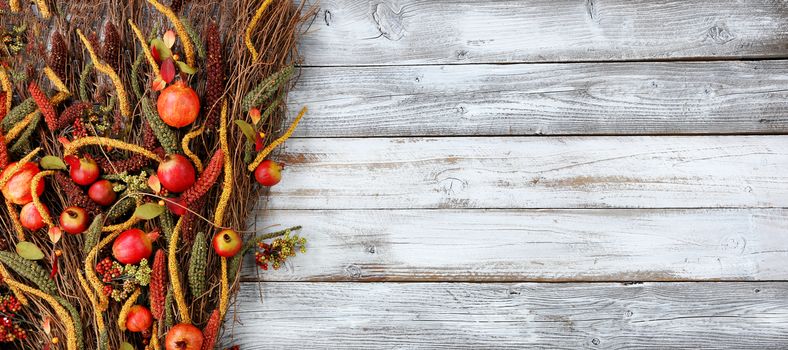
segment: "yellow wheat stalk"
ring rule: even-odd
[[[144,54],[155,76],[160,76],[160,71],[158,65],[155,60],[149,48],[143,35],[139,28],[135,25],[131,19],[129,19],[128,22],[141,46]]]
[[[222,190],[214,215],[214,225],[218,227],[222,227],[224,214],[230,199],[232,192],[233,173],[228,140],[227,124],[227,101],[224,99],[220,117],[220,126],[219,130],[220,142],[220,146],[223,152],[224,160],[224,174]],[[227,258],[221,257],[221,276],[220,307],[220,313],[223,317],[229,301],[229,287],[227,269]]]
[[[205,129],[204,123],[200,128],[191,131],[184,136],[182,140],[182,147],[185,154],[191,159],[195,166],[198,172],[203,172],[203,165],[201,160],[196,154],[192,152],[189,146],[190,141],[203,133]]]
[[[29,303],[28,299],[24,295],[19,289],[14,287],[9,288],[22,305],[27,306]],[[4,265],[0,264],[0,276],[5,280],[10,279],[16,281],[10,274],[6,269]]]
[[[17,239],[20,241],[26,241],[24,228],[22,226],[18,214],[14,205],[9,199],[5,199],[5,205],[11,219],[13,228],[17,234]]]
[[[17,13],[21,11],[21,6],[19,0],[10,0],[9,3],[10,10],[14,13]]]
[[[39,147],[37,147],[15,163],[15,164],[7,168],[8,169],[0,179],[0,188],[3,188],[7,184],[11,177],[17,173],[22,167],[33,159],[38,153],[42,149]]]
[[[141,291],[138,287],[127,299],[124,303],[119,313],[117,321],[118,328],[122,331],[126,331],[126,323],[128,316],[131,307],[135,305],[137,298],[141,295]]]
[[[251,36],[254,29],[258,23],[262,18],[263,13],[273,0],[265,0],[260,6],[255,13],[255,14],[246,28],[245,32],[244,41],[247,48],[250,52],[252,56],[252,61],[256,61],[259,55],[258,51],[255,48],[251,40]]]
[[[109,138],[103,137],[83,137],[74,140],[67,144],[64,149],[64,155],[72,155],[81,147],[92,145],[103,146],[107,146],[140,154],[157,162],[161,162],[162,160],[158,155],[140,146]]]
[[[308,110],[305,105],[301,110],[296,118],[285,133],[280,137],[274,141],[270,144],[257,155],[253,162],[246,168],[250,171],[254,171],[257,166],[264,160],[264,158],[278,146],[284,142],[292,135],[301,119]]]
[[[184,293],[182,287],[178,268],[177,253],[178,241],[183,219],[181,216],[178,220],[173,230],[169,244],[168,251],[168,270],[171,284],[173,288],[173,293],[178,311],[181,317],[181,322],[191,324],[191,321]]]
[[[13,87],[10,79],[5,69],[0,67],[0,85],[5,93],[6,97],[5,104],[4,109],[5,107],[5,113],[6,115],[10,112],[12,103],[13,93]]]
[[[96,54],[94,49],[88,40],[81,31],[82,30],[77,29],[77,34],[85,47],[87,49],[96,70],[103,73],[109,77],[115,87],[119,102],[122,115],[131,116],[131,107],[124,87],[120,78],[111,66],[101,62]]]
[[[69,93],[69,91],[65,84],[62,81],[52,69],[48,66],[44,67],[44,72],[46,76],[58,91],[61,92]]]
[[[184,26],[177,16],[169,7],[162,4],[156,0],[146,0],[160,12],[168,18],[173,25],[181,41],[186,55],[187,63],[190,67],[196,67],[195,54],[192,42]]]
[[[51,170],[48,170],[37,173],[31,180],[30,187],[32,197],[32,201],[39,214],[41,217],[43,222],[46,223],[49,228],[53,227],[54,225],[50,216],[48,212],[41,201],[36,190],[39,184],[43,177],[55,174],[55,171]]]
[[[39,9],[39,11],[44,19],[49,19],[51,15],[51,14],[45,0],[34,0]]]
[[[8,131],[4,137],[7,144],[8,144],[21,134],[27,127],[32,121],[33,119],[37,117],[40,112],[37,110],[32,112],[25,116],[22,120],[18,122]]]
[[[91,303],[95,322],[96,322],[98,339],[99,344],[98,348],[102,348],[100,343],[101,339],[100,335],[104,332],[106,328],[103,315],[100,309],[100,304],[87,281],[80,272],[77,275],[79,281],[82,288],[88,296]]]

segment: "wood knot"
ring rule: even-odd
[[[398,13],[388,6],[388,4],[378,4],[374,6],[372,14],[373,19],[381,36],[393,41],[397,41],[403,38],[406,32],[403,23],[402,9]]]
[[[439,181],[439,191],[448,195],[454,195],[459,193],[463,191],[468,187],[468,183],[466,181],[453,177],[449,177]]]
[[[362,272],[361,268],[357,265],[353,264],[349,265],[345,268],[345,273],[350,277],[354,279],[358,279],[362,276]]]
[[[724,23],[718,23],[713,26],[706,31],[706,36],[713,41],[718,44],[724,44],[732,41],[735,37]]]

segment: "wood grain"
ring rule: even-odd
[[[497,135],[653,134],[700,134],[783,133],[788,131],[788,61],[671,62],[648,63],[473,65],[434,66],[304,68],[296,87],[289,95],[290,119],[295,117],[302,105],[310,106],[309,113],[296,130],[297,137],[321,137]]]
[[[510,284],[488,283],[475,284],[457,283],[263,283],[259,292],[257,284],[245,283],[241,288],[236,316],[243,321],[227,332],[244,349],[252,350],[278,348],[321,349],[510,349],[540,348],[559,349],[661,349],[672,348],[733,349],[783,349],[788,341],[788,283],[651,283],[628,285],[616,283],[547,284],[531,283]]]
[[[307,254],[297,256],[284,268],[277,271],[258,272],[250,257],[244,277],[269,281],[455,281],[477,282],[544,281],[664,281],[691,280],[788,280],[788,269],[783,262],[788,261],[788,209],[702,210],[623,210],[593,209],[586,210],[267,210],[256,226],[262,227],[275,223],[305,226],[301,234],[309,239]]]
[[[423,1],[411,0],[368,1],[350,0],[320,0],[317,16],[309,23],[300,44],[305,64],[321,66],[541,62],[670,59],[785,57],[788,53],[788,8],[783,1],[763,0],[739,1],[734,0],[704,1],[597,0],[575,1],[531,0],[504,0],[500,1],[468,0]]]
[[[288,163],[282,183],[271,189],[268,209],[473,208],[688,208],[711,207],[788,207],[788,136],[693,136],[689,137],[617,137],[383,138],[323,139],[293,139],[288,141],[284,153],[274,158]]]

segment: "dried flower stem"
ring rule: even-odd
[[[41,180],[46,176],[52,175],[56,172],[52,170],[46,170],[38,173],[31,179],[30,186],[31,191],[32,201],[42,219],[43,222],[47,224],[48,228],[54,226],[51,218],[48,212],[44,206],[41,202],[40,198],[36,190]]]
[[[6,208],[9,213],[12,222],[12,226],[13,226],[17,234],[17,239],[20,241],[26,241],[24,228],[22,226],[18,214],[14,205],[10,200],[6,199],[5,202]]]
[[[185,298],[185,294],[183,291],[179,274],[177,257],[178,239],[183,218],[179,218],[174,228],[168,249],[168,270],[170,279],[177,308],[181,317],[181,322],[191,324],[191,320]]]
[[[111,79],[115,87],[120,103],[120,108],[123,115],[127,116],[131,115],[131,109],[126,92],[120,79],[116,72],[108,65],[100,61],[88,39],[84,35],[78,28],[77,33],[80,39],[88,51],[94,66],[96,70],[105,74]]]
[[[253,162],[246,168],[250,171],[254,171],[257,166],[263,161],[266,156],[278,146],[284,142],[292,135],[301,119],[307,111],[307,107],[305,105],[301,110],[296,118],[285,133],[280,137],[274,141],[270,144],[258,154]]]
[[[155,0],[147,0],[147,2],[154,6],[157,10],[167,17],[173,25],[182,43],[186,56],[187,64],[192,67],[196,67],[195,55],[193,45],[184,26],[176,14],[168,7]]]
[[[13,95],[13,89],[11,81],[6,71],[4,68],[0,68],[0,85],[5,93],[5,104],[4,108],[5,110],[5,114],[8,114],[10,112],[12,103]]]
[[[117,321],[118,328],[122,331],[126,331],[126,321],[131,307],[135,305],[137,300],[141,293],[140,288],[137,288],[127,299],[124,303],[119,313]]]
[[[100,309],[100,304],[98,299],[85,278],[81,273],[76,273],[81,286],[85,293],[86,293],[91,304],[95,323],[96,323],[98,334],[100,334],[106,331],[106,327],[103,315]],[[99,341],[98,348],[100,349],[105,348],[107,344],[101,344],[101,338],[99,335],[98,343]]]
[[[79,138],[66,145],[64,151],[64,155],[70,155],[76,153],[77,149],[86,146],[92,145],[107,146],[140,154],[153,160],[159,162],[163,161],[160,157],[154,153],[137,145],[132,144],[110,138],[100,137],[85,137],[83,138]]]
[[[6,143],[8,144],[19,136],[35,118],[40,112],[35,110],[34,112],[27,114],[21,121],[17,123],[5,134],[4,138]]]
[[[251,36],[254,29],[262,17],[262,15],[266,9],[273,0],[265,0],[260,6],[257,10],[255,14],[250,22],[246,28],[245,32],[244,41],[247,48],[250,52],[252,56],[252,61],[256,61],[259,55],[258,51],[255,48],[251,40]]]
[[[141,46],[143,52],[155,76],[160,76],[160,71],[158,65],[155,60],[147,44],[145,39],[142,34],[140,30],[134,23],[130,18],[128,22]]]
[[[198,172],[203,172],[203,165],[201,160],[196,154],[192,152],[189,146],[190,141],[195,138],[199,136],[204,132],[205,128],[205,123],[200,128],[193,130],[188,133],[183,137],[181,142],[181,146],[185,155],[191,159],[195,166]]]
[[[4,281],[10,287],[18,289],[24,292],[35,296],[47,302],[51,306],[66,328],[67,348],[69,350],[78,350],[78,345],[77,334],[74,322],[69,313],[57,300],[50,295],[40,290],[11,279],[6,279],[4,275]]]

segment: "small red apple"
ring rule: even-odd
[[[103,179],[97,181],[92,184],[88,190],[88,197],[98,204],[104,206],[114,203],[117,197],[116,193],[113,188],[113,184],[107,180]]]
[[[37,164],[31,162],[25,164],[13,175],[2,189],[3,196],[15,204],[22,205],[32,202],[32,194],[30,184],[33,177],[40,172],[40,170]],[[37,185],[36,192],[39,196],[44,192],[45,183],[42,179]],[[4,177],[6,174],[16,163],[10,163],[0,175],[0,177]]]
[[[171,328],[167,333],[165,341],[165,350],[198,350],[202,348],[203,342],[203,335],[200,329],[190,324],[180,323]]]
[[[281,179],[281,170],[283,169],[283,165],[274,161],[269,160],[265,160],[258,165],[254,172],[255,179],[262,185],[267,186],[273,186],[279,183]]]
[[[200,103],[199,98],[196,92],[182,80],[180,80],[161,91],[157,101],[157,109],[160,117],[164,123],[175,128],[179,128],[190,124],[196,120],[200,109]]]
[[[193,185],[196,179],[196,173],[191,161],[182,155],[175,154],[173,155],[168,155],[164,161],[159,164],[157,171],[157,175],[162,186],[170,192],[179,193],[185,191]]]
[[[81,234],[88,228],[89,222],[88,213],[82,208],[74,206],[71,206],[64,209],[60,216],[59,222],[62,230],[70,234]]]
[[[112,247],[112,252],[115,259],[124,264],[138,264],[142,259],[149,258],[153,250],[152,243],[160,235],[156,230],[146,234],[143,230],[138,229],[130,229],[121,233],[115,240]]]
[[[132,332],[141,332],[146,330],[150,328],[152,324],[153,320],[152,315],[150,311],[147,307],[139,305],[135,305],[130,308],[128,313],[125,325],[128,330]]]
[[[45,227],[42,217],[35,205],[31,202],[32,203],[25,204],[21,210],[20,215],[20,222],[23,227],[28,229],[32,231],[35,231]],[[47,215],[49,213],[48,209],[42,204]]]
[[[86,186],[90,185],[96,181],[100,174],[99,168],[97,164],[93,159],[87,158],[78,158],[72,155],[64,158],[65,162],[69,164],[70,168],[70,176],[75,183],[79,185]]]
[[[229,229],[224,229],[215,234],[212,241],[213,248],[218,255],[224,257],[231,257],[237,254],[240,250],[242,246],[242,239],[236,231]]]

